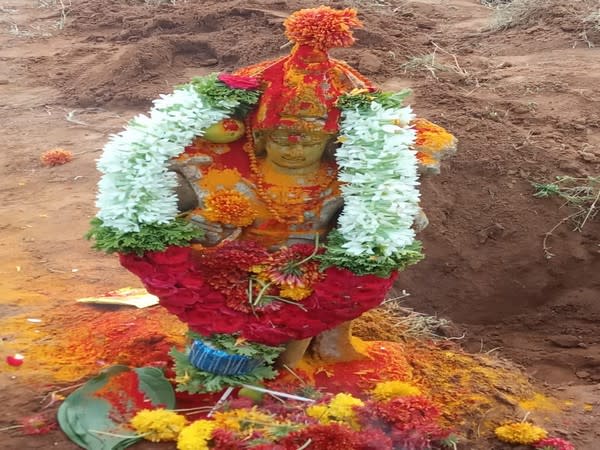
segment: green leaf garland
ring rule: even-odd
[[[112,227],[105,226],[102,220],[94,217],[91,222],[91,227],[85,237],[89,240],[95,240],[93,248],[109,253],[119,252],[124,253],[135,253],[141,256],[148,251],[162,251],[169,246],[188,246],[191,240],[202,236],[202,231],[191,224],[181,219],[177,219],[167,224],[141,224],[139,232],[129,231],[125,232]]]

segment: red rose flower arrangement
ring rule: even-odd
[[[332,267],[320,272],[314,258],[315,248],[309,245],[295,245],[271,254],[257,244],[249,241],[233,241],[204,251],[197,256],[192,249],[183,247],[169,247],[163,252],[146,252],[142,257],[135,254],[121,254],[120,259],[123,266],[141,278],[148,291],[160,298],[160,304],[188,325],[191,330],[203,335],[238,333],[247,340],[274,346],[293,340],[310,337],[357,317],[366,311],[379,305],[395,280],[396,274],[386,278],[370,275],[359,276],[345,269]]]
[[[252,90],[260,88],[260,80],[254,77],[248,76],[235,75],[222,73],[218,75],[217,79],[231,89],[235,89]]]

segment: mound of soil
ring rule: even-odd
[[[452,131],[459,138],[459,152],[442,166],[442,174],[422,179],[423,205],[431,224],[421,235],[427,258],[401,275],[396,288],[410,293],[405,305],[426,313],[448,317],[467,333],[463,345],[475,352],[497,351],[521,364],[539,381],[554,387],[570,383],[569,396],[592,396],[593,386],[600,381],[600,302],[600,223],[590,220],[581,232],[573,232],[567,221],[554,230],[543,249],[544,235],[571,212],[557,200],[534,198],[531,183],[551,180],[558,175],[581,177],[600,175],[600,88],[596,80],[600,69],[599,51],[581,37],[587,3],[559,1],[521,26],[490,32],[492,10],[475,0],[353,1],[248,0],[155,2],[138,0],[74,0],[66,11],[27,6],[17,0],[6,0],[0,10],[6,25],[0,31],[0,96],[7,101],[0,107],[6,140],[2,154],[3,232],[0,269],[8,282],[0,289],[3,299],[0,310],[5,316],[35,310],[41,302],[54,309],[63,303],[137,282],[119,267],[116,258],[95,254],[81,238],[94,211],[93,198],[98,177],[93,163],[109,134],[119,130],[129,117],[148,109],[153,98],[195,75],[233,69],[286,53],[282,22],[291,11],[324,3],[335,7],[356,6],[365,25],[354,48],[334,51],[334,56],[345,60],[386,89],[413,88],[412,104],[417,113]],[[579,449],[595,449],[594,412],[584,412],[567,427]],[[38,154],[52,147],[70,148],[77,156],[72,163],[50,169],[39,167]],[[2,383],[12,387],[11,409],[26,412],[33,407],[31,389],[2,374]],[[20,439],[14,448],[33,448]],[[61,440],[60,448],[71,448]]]

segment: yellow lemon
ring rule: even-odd
[[[203,137],[206,140],[213,143],[224,144],[233,142],[239,139],[244,135],[245,129],[244,123],[240,120],[227,118],[229,119],[224,119],[212,125],[205,130]]]

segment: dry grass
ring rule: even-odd
[[[571,224],[573,230],[581,232],[584,227],[588,222],[596,217],[600,211],[600,176],[596,177],[577,178],[566,176],[560,176],[552,183],[533,183],[535,190],[534,197],[541,198],[557,197],[564,201],[562,207],[568,207],[572,212],[563,218],[547,232],[545,234],[543,242],[543,248],[546,259],[557,256],[550,251],[549,239],[558,228],[564,224]]]
[[[600,45],[600,6],[597,10],[593,11],[583,19],[583,30],[581,34],[582,39],[585,41],[590,48]]]
[[[178,2],[178,0],[144,0],[144,3],[149,6],[170,5],[175,6]],[[179,0],[180,3],[184,3],[187,1],[185,0]]]
[[[384,0],[351,0],[344,3],[348,3],[343,7],[351,7],[359,9],[374,7],[384,7],[389,9],[394,12],[398,10],[398,6],[404,6],[409,2],[407,1],[402,1],[400,5],[397,4],[400,2],[395,2]]]
[[[529,23],[547,13],[548,9],[553,7],[554,0],[514,0],[509,3],[500,3],[494,2],[495,9],[490,27],[491,30],[502,30]]]
[[[67,19],[71,9],[72,5],[72,0],[38,0],[38,6],[41,8],[46,8],[57,9],[60,17],[56,24],[56,28],[60,30],[64,29],[66,25]]]
[[[434,79],[438,80],[437,72],[452,72],[459,75],[463,79],[469,78],[470,74],[460,66],[456,55],[444,49],[433,41],[434,49],[432,53],[422,55],[414,56],[400,66],[400,67],[405,73],[409,71],[428,71]],[[452,62],[446,62],[442,63],[440,60],[439,54],[445,55],[445,59],[452,59]]]
[[[600,7],[598,10],[594,11],[587,16],[584,20],[584,24],[592,30],[600,32]]]
[[[423,339],[427,340],[458,339],[442,337],[438,331],[452,324],[448,320],[417,312],[410,308],[402,306],[400,301],[402,297],[387,300],[378,308],[367,312],[353,322],[352,331],[354,335],[366,340],[379,340],[401,342]]]

